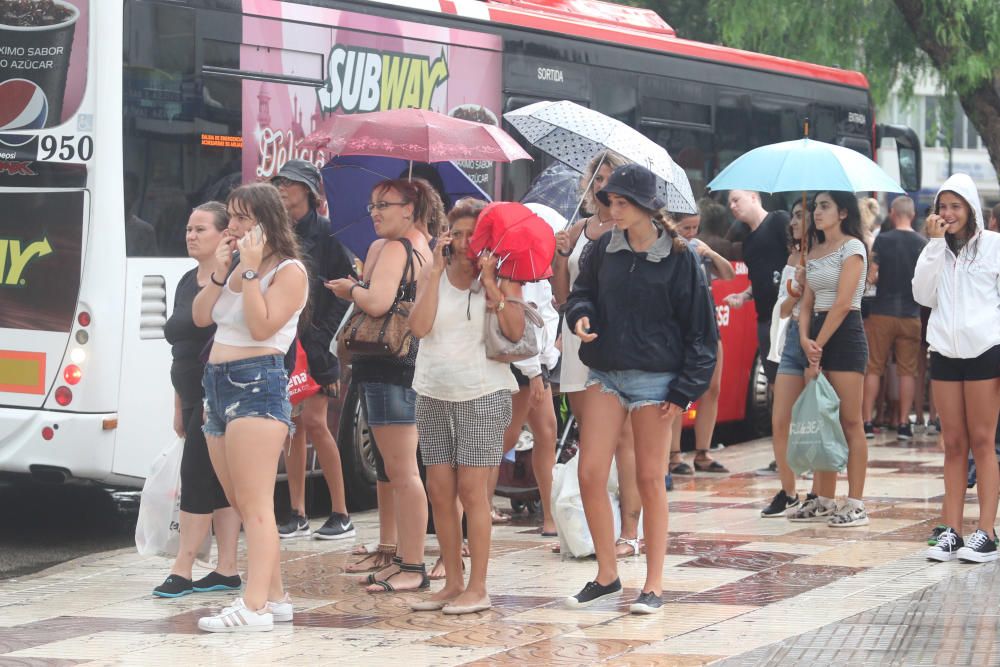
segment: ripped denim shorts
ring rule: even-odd
[[[678,376],[674,373],[666,372],[652,372],[637,370],[602,371],[590,369],[586,387],[596,385],[605,393],[615,396],[624,408],[630,412],[651,405],[659,405],[666,401],[669,389]]]
[[[238,418],[259,417],[277,420],[289,426],[289,436],[294,432],[288,390],[288,375],[281,355],[268,355],[233,361],[206,365],[203,378],[205,417],[203,432],[208,436],[224,436],[227,424]]]

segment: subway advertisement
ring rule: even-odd
[[[249,80],[243,82],[243,174],[246,181],[271,178],[289,158],[306,159],[322,167],[332,156],[309,146],[305,138],[323,133],[339,115],[407,108],[427,109],[464,119],[499,125],[501,110],[501,40],[498,36],[316,7],[264,0],[244,0],[243,41],[240,64],[243,71],[318,81],[314,86]],[[458,163],[473,181],[488,194],[497,192],[496,165],[490,162],[470,161]]]

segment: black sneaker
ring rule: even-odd
[[[595,581],[588,582],[580,592],[575,595],[565,599],[566,606],[573,608],[578,608],[585,607],[602,598],[620,592],[622,588],[620,578],[616,578],[613,582],[607,585],[602,585]]]
[[[192,582],[190,579],[171,574],[166,579],[162,584],[153,589],[153,596],[169,598],[176,598],[193,593]]]
[[[908,422],[900,424],[897,428],[897,439],[900,440],[907,441],[912,439],[913,435],[912,428]]]
[[[278,533],[280,538],[285,539],[303,536],[308,536],[311,532],[309,523],[306,517],[293,510],[290,519],[285,523],[278,526]]]
[[[926,550],[925,554],[928,559],[942,562],[947,562],[953,560],[957,557],[957,552],[964,547],[964,543],[961,537],[954,530],[949,527],[938,536],[936,545]]]
[[[228,590],[239,590],[242,585],[242,581],[239,575],[225,576],[216,571],[213,571],[201,579],[193,583],[193,588],[194,592],[206,592]]]
[[[646,615],[658,612],[661,608],[663,603],[661,597],[651,591],[649,592],[641,592],[635,602],[630,605],[630,613],[635,614],[642,614]]]
[[[986,563],[997,560],[998,556],[995,540],[990,538],[983,530],[976,530],[970,538],[967,544],[958,550],[957,555],[958,559],[964,562]]]
[[[761,516],[765,518],[771,518],[784,516],[786,511],[799,505],[799,499],[797,494],[793,497],[789,497],[782,488],[773,498],[769,506],[761,511]]]
[[[933,529],[931,536],[928,538],[927,542],[929,546],[936,546],[939,536],[949,528],[946,525],[940,524]]]
[[[875,439],[875,428],[873,422],[864,422],[864,427],[865,435],[866,439]]]
[[[314,539],[327,540],[335,540],[349,538],[355,536],[356,532],[350,517],[346,514],[332,513],[322,527],[313,534]]]

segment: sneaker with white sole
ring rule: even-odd
[[[274,627],[273,614],[266,608],[259,612],[248,609],[242,598],[237,598],[233,605],[225,608],[217,615],[200,618],[197,625],[201,630],[209,632],[263,632],[272,631]]]
[[[267,601],[267,611],[272,614],[274,622],[292,622],[294,614],[294,608],[287,593],[280,601]]]
[[[321,540],[336,540],[349,538],[356,536],[356,531],[349,515],[333,512],[321,528],[313,533],[313,538]]]
[[[982,530],[976,530],[963,547],[957,550],[957,557],[960,561],[967,562],[982,563],[991,562],[997,560],[998,556],[995,540]]]
[[[800,501],[798,495],[790,496],[782,489],[777,492],[768,506],[761,511],[761,517],[766,518],[772,518],[784,516],[787,511],[798,506]]]
[[[863,502],[851,499],[848,499],[844,504],[831,514],[827,522],[828,527],[840,528],[857,527],[869,525],[870,521],[865,507]]]
[[[836,503],[831,499],[822,499],[815,494],[809,493],[805,501],[799,507],[789,510],[785,515],[788,520],[792,522],[826,522],[830,516],[836,509]]]
[[[286,539],[303,536],[307,536],[311,534],[310,524],[307,517],[293,510],[289,520],[285,523],[278,526],[278,534],[281,539]]]
[[[656,613],[662,608],[663,602],[661,597],[653,592],[649,591],[640,593],[635,602],[630,605],[630,614],[648,615]]]
[[[565,599],[565,605],[571,608],[579,608],[588,606],[596,601],[619,592],[623,589],[619,578],[607,585],[602,585],[595,581],[588,582],[580,592],[575,595]]]
[[[964,544],[962,538],[953,529],[949,527],[937,536],[937,540],[936,544],[925,551],[925,555],[929,560],[933,560],[941,562],[948,562],[956,559],[960,550],[964,548]]]

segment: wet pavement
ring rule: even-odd
[[[211,635],[199,632],[196,619],[231,601],[231,593],[196,594],[173,600],[154,599],[149,593],[167,574],[167,560],[139,557],[131,548],[92,555],[25,577],[0,582],[0,665],[324,664],[417,665],[503,664],[582,665],[724,665],[998,664],[995,646],[1000,614],[996,606],[997,565],[938,564],[924,560],[925,539],[937,521],[942,488],[940,451],[930,438],[897,444],[889,434],[874,441],[866,493],[871,525],[847,530],[759,517],[759,511],[777,488],[777,477],[753,474],[771,460],[769,444],[763,441],[727,448],[717,456],[734,474],[676,478],[671,500],[670,539],[664,577],[666,605],[657,616],[629,616],[627,606],[643,581],[643,559],[621,560],[624,595],[583,610],[564,609],[561,601],[594,575],[595,562],[561,559],[529,518],[495,528],[490,574],[494,609],[460,617],[410,612],[408,604],[420,594],[369,595],[343,572],[352,544],[297,539],[283,544],[283,572],[297,612],[293,624],[279,624],[271,634]],[[376,514],[355,514],[360,542],[377,538]],[[966,506],[967,534],[978,511],[970,493]]]

